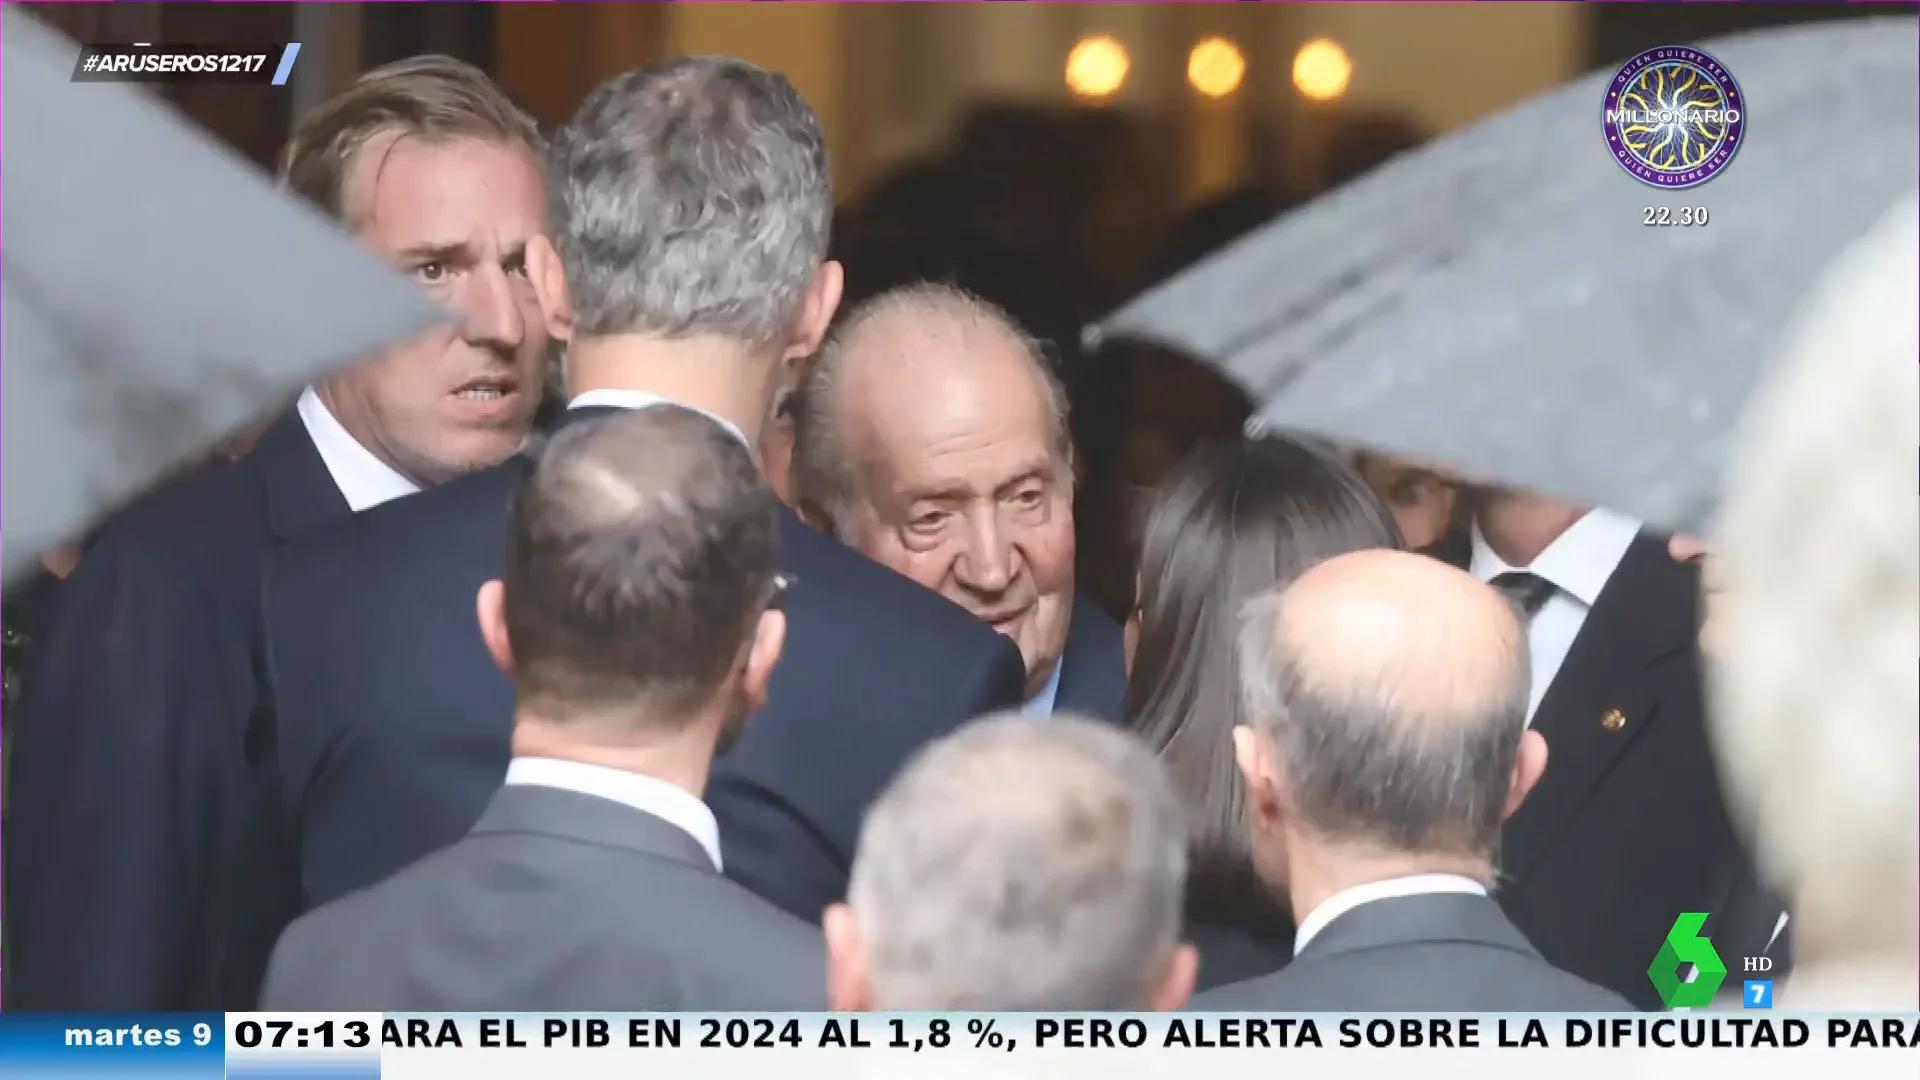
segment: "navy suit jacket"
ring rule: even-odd
[[[303,898],[309,908],[371,884],[468,833],[499,787],[508,762],[514,691],[485,651],[475,617],[475,593],[502,570],[506,509],[527,465],[520,459],[356,516],[337,529],[283,552],[268,582],[265,615],[279,723],[279,771],[301,842]],[[719,764],[706,798],[719,820],[728,875],[811,922],[842,893],[861,812],[912,750],[982,712],[1016,705],[1022,682],[1017,650],[956,606],[809,529],[783,508],[780,563],[799,582],[782,602],[789,628],[767,705],[754,716],[734,752]]]
[[[1125,715],[1127,678],[1122,628],[1093,602],[1076,597],[1061,663],[1060,679],[1053,707],[1056,713],[1072,712],[1116,723],[1123,722]]]
[[[260,578],[273,549],[351,513],[296,414],[290,411],[239,462],[207,464],[136,502],[111,521],[62,588],[57,613],[33,653],[15,742],[6,844],[7,1006],[14,1009],[79,1011],[250,1010],[277,929],[294,897],[291,862],[264,783],[271,713],[258,676]]]

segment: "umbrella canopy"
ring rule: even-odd
[[[1259,425],[1295,428],[1628,513],[1674,529],[1699,530],[1712,508],[1729,430],[1772,355],[1796,301],[1827,264],[1920,183],[1920,34],[1909,16],[1736,35],[1700,46],[1738,83],[1743,141],[1710,182],[1678,189],[1649,186],[1620,167],[1601,120],[1613,70],[1589,76],[1438,141],[1296,211],[1134,300],[1093,332],[1145,336],[1210,361],[1254,394]]]
[[[426,294],[354,242],[337,224],[275,189],[269,180],[132,86],[70,83],[77,50],[60,36],[10,6],[4,12],[6,122],[4,248],[0,255],[0,306],[4,468],[4,569],[7,578],[170,469],[274,406],[308,380],[429,329],[449,318]]]

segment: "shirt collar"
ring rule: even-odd
[[[359,512],[418,491],[418,487],[369,451],[342,426],[312,388],[308,386],[299,397],[296,409],[330,476],[353,512]]]
[[[1294,954],[1299,957],[1311,940],[1339,917],[1365,904],[1381,900],[1432,894],[1458,894],[1487,896],[1487,889],[1481,883],[1460,875],[1446,874],[1417,874],[1368,883],[1340,891],[1317,906],[1300,922],[1295,935]]]
[[[1506,572],[1531,572],[1591,608],[1642,527],[1638,521],[1612,511],[1595,508],[1586,513],[1544,549],[1530,566],[1516,567],[1508,564],[1489,547],[1477,523],[1472,526],[1470,572],[1478,579],[1489,582]]]
[[[682,788],[653,777],[592,764],[545,757],[516,757],[510,762],[505,781],[506,785],[529,785],[549,787],[611,800],[665,821],[693,837],[710,858],[716,871],[723,867],[716,819],[704,801]]]
[[[626,409],[640,409],[663,404],[675,405],[704,415],[720,425],[751,450],[755,447],[737,424],[711,411],[648,392],[628,389],[597,389],[584,392],[569,402],[568,408],[599,407]]]
[[[1055,662],[1052,672],[1044,685],[1022,705],[1021,712],[1029,716],[1049,716],[1054,712],[1064,659]]]

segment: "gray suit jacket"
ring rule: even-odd
[[[275,947],[262,996],[261,1009],[332,1011],[638,1011],[817,1010],[826,1008],[823,935],[720,875],[696,840],[670,823],[613,801],[545,786],[503,786],[469,835],[373,886],[321,907],[294,922]]]
[[[1290,965],[1272,974],[1219,988],[1194,998],[1193,1008],[1207,1010],[1289,1012],[1604,1012],[1632,1010],[1626,999],[1550,966],[1489,898],[1462,894],[1427,894],[1368,902],[1334,919],[1311,940]]]

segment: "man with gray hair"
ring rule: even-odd
[[[956,602],[1018,645],[1026,666],[1025,705],[1028,712],[1078,711],[1117,722],[1124,714],[1126,673],[1121,629],[1095,605],[1075,596],[1074,468],[1065,391],[1037,342],[999,307],[948,285],[921,284],[893,289],[862,303],[831,336],[809,370],[795,419],[792,487],[805,514],[869,557]]]
[[[567,341],[568,424],[623,410],[674,404],[705,414],[750,449],[797,360],[816,351],[841,295],[841,268],[825,259],[833,192],[820,120],[783,77],[734,58],[695,56],[619,74],[594,89],[552,142],[549,170],[554,239],[529,244],[527,274],[554,338]],[[275,679],[285,703],[279,752],[290,804],[303,808],[301,844],[308,903],[320,903],[371,883],[460,837],[484,811],[508,762],[512,689],[490,660],[471,619],[475,594],[500,566],[505,505],[526,463],[515,462],[359,520],[284,560],[270,586],[268,616]],[[799,581],[785,608],[793,632],[766,706],[707,786],[731,877],[812,924],[842,894],[862,811],[913,748],[970,717],[1018,700],[1019,666],[1013,650],[949,605],[822,537],[781,507],[781,569]],[[665,637],[681,631],[666,621],[648,631]]]
[[[1171,1010],[1186,1003],[1197,973],[1197,953],[1178,941],[1186,865],[1184,822],[1168,778],[1149,749],[1108,724],[1067,715],[1049,720],[1006,714],[980,720],[922,750],[874,805],[862,832],[847,902],[827,911],[829,996],[836,1009],[903,1011]]]
[[[1201,999],[1208,1008],[1290,1011],[1606,1011],[1630,1008],[1624,999],[1552,967],[1505,916],[1493,898],[1500,830],[1546,767],[1546,743],[1526,725],[1528,648],[1515,607],[1493,589],[1438,561],[1408,552],[1366,551],[1332,558],[1247,608],[1240,646],[1242,690],[1253,725],[1234,730],[1236,756],[1245,777],[1256,865],[1281,868],[1297,923],[1294,962],[1277,973],[1212,991]]]

